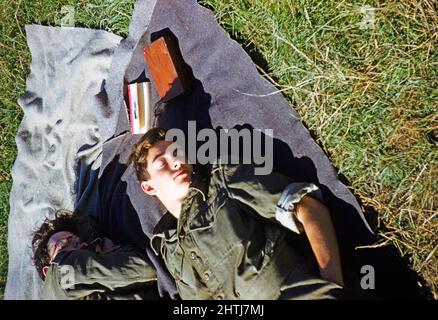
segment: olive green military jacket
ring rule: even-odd
[[[156,254],[161,254],[171,274],[175,278],[178,290],[182,299],[271,299],[286,298],[309,299],[332,298],[331,291],[341,287],[319,278],[315,260],[309,246],[305,246],[300,226],[292,213],[295,205],[307,194],[320,199],[320,191],[315,184],[294,182],[289,178],[275,172],[268,175],[256,175],[252,165],[225,165],[215,164],[210,174],[202,178],[194,175],[187,195],[184,199],[176,228],[160,230],[160,226],[151,240],[152,246]]]
[[[146,256],[139,253],[134,247],[125,246],[106,253],[100,253],[83,249],[71,251],[62,251],[58,253],[52,263],[45,279],[42,291],[42,298],[52,300],[113,299],[159,299],[158,292],[156,286],[156,272]]]

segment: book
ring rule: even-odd
[[[130,120],[130,130],[131,134],[134,134],[139,133],[139,128],[140,124],[138,106],[137,85],[138,84],[134,83],[128,85],[129,110]]]
[[[130,134],[142,134],[147,132],[153,125],[154,116],[153,113],[151,99],[151,89],[150,82],[143,82],[139,83],[133,83],[128,85],[129,116],[130,124]]]
[[[159,97],[161,98],[161,101],[166,102],[180,95],[189,90],[190,84],[188,72],[178,46],[176,39],[166,35],[161,37],[149,44],[144,49],[144,57]]]

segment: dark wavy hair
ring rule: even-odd
[[[62,231],[68,231],[79,237],[82,241],[89,242],[102,235],[95,220],[89,216],[68,210],[64,209],[60,209],[55,212],[55,217],[52,219],[46,218],[42,225],[33,234],[32,242],[33,262],[37,270],[40,277],[44,280],[43,268],[50,265],[50,258],[48,248],[48,242],[51,236],[56,233]]]

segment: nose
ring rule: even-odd
[[[179,159],[175,158],[172,164],[172,168],[175,170],[178,170],[181,166],[181,161]]]

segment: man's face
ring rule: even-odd
[[[54,234],[49,238],[48,246],[49,255],[52,261],[60,251],[68,251],[77,250],[83,247],[87,243],[82,242],[81,239],[74,234],[68,231],[61,231]]]
[[[167,201],[177,201],[182,199],[187,194],[189,187],[193,170],[192,165],[187,163],[184,159],[178,158],[171,153],[166,151],[173,142],[167,141],[160,141],[151,148],[149,150],[147,160],[147,169],[150,179],[141,183],[142,190],[149,195],[156,195],[164,203],[163,199]]]

